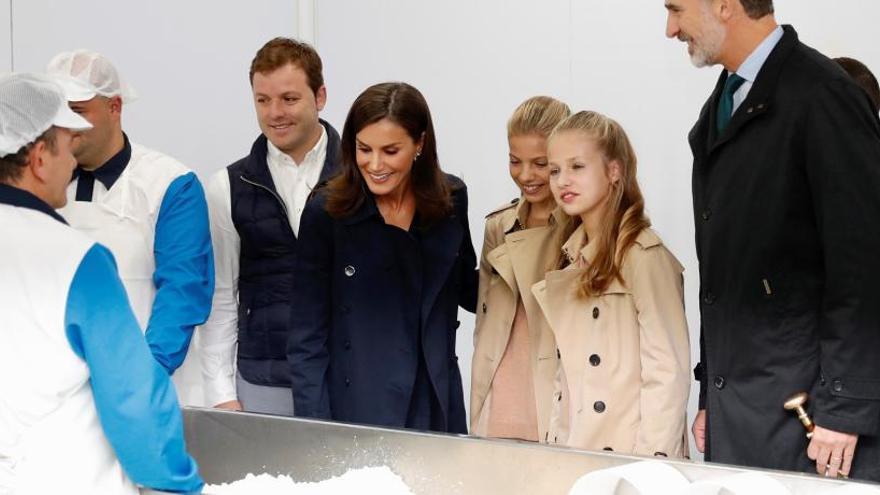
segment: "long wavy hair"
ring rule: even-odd
[[[416,202],[416,210],[426,224],[434,223],[449,215],[452,210],[451,187],[439,165],[434,129],[428,105],[422,94],[411,85],[401,82],[386,82],[369,87],[359,95],[352,105],[345,122],[341,138],[341,172],[326,185],[326,210],[333,218],[345,218],[356,212],[370,193],[356,161],[356,136],[362,129],[383,119],[387,119],[402,127],[414,141],[423,140],[421,154],[415,159],[410,176],[411,183]]]
[[[579,294],[587,298],[603,293],[615,278],[625,284],[621,271],[621,267],[625,256],[642,230],[650,227],[650,222],[644,211],[644,199],[637,181],[637,158],[627,134],[619,123],[597,112],[581,111],[561,122],[551,134],[550,140],[562,133],[575,132],[594,142],[601,154],[607,171],[610,162],[617,162],[620,168],[620,179],[611,185],[611,189],[606,199],[606,208],[597,239],[591,240],[597,243],[596,253],[581,277],[579,285]],[[564,266],[568,260],[561,251],[561,247],[574,231],[582,225],[579,218],[574,218],[559,236],[557,244],[560,248],[560,256],[557,266]]]

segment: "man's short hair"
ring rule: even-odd
[[[840,57],[834,59],[855,81],[860,87],[866,91],[872,101],[875,112],[880,112],[880,86],[874,74],[861,62],[855,59],[844,57]]]
[[[52,127],[41,135],[33,142],[24,146],[16,153],[0,158],[0,183],[7,184],[18,181],[21,177],[27,164],[30,151],[35,145],[41,141],[45,142],[50,152],[57,153],[56,145],[57,141],[56,136],[56,128]]]
[[[752,19],[759,19],[767,15],[775,13],[774,12],[773,0],[740,0],[743,7],[747,15]]]
[[[305,72],[309,86],[315,95],[324,83],[322,72],[322,60],[314,48],[308,44],[291,38],[277,37],[266,43],[257,53],[251,64],[250,73],[250,81],[253,85],[253,78],[255,73],[265,73],[274,71],[290,63],[296,66]]]

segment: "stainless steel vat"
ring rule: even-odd
[[[590,452],[511,441],[478,439],[464,436],[442,435],[291,418],[203,409],[187,408],[184,412],[186,439],[206,481],[213,484],[239,480],[249,473],[287,474],[299,481],[320,481],[355,468],[386,465],[402,477],[416,495],[484,494],[567,494],[576,479],[590,471],[638,461],[645,458],[601,452]],[[812,476],[770,471],[760,471],[783,483],[795,494],[813,495],[845,482]],[[669,460],[665,462],[675,467],[691,481],[746,471],[737,467]]]

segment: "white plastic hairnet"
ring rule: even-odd
[[[78,50],[70,52],[63,52],[55,56],[48,64],[47,72],[58,80],[65,92],[68,101],[87,101],[98,95],[106,97],[121,96],[124,103],[128,103],[136,99],[137,95],[134,89],[122,82],[116,69],[108,59],[99,53],[87,50]]]
[[[25,146],[33,142],[41,135],[54,126],[76,130],[84,130],[93,127],[86,120],[71,110],[61,88],[51,77],[35,74],[11,74],[0,78],[0,158],[16,153]]]

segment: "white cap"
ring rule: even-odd
[[[47,71],[50,75],[56,78],[64,90],[68,101],[75,102],[90,100],[96,96],[102,96],[106,97],[121,96],[124,103],[130,103],[136,99],[137,95],[134,89],[123,83],[116,69],[108,59],[99,53],[87,50],[75,50],[77,51],[59,53],[48,64]]]
[[[84,130],[92,128],[91,124],[82,117],[71,110],[61,88],[53,79],[43,75],[33,74],[12,74],[0,78],[0,158],[16,153],[25,146],[33,142],[45,132],[54,126],[75,130]]]

